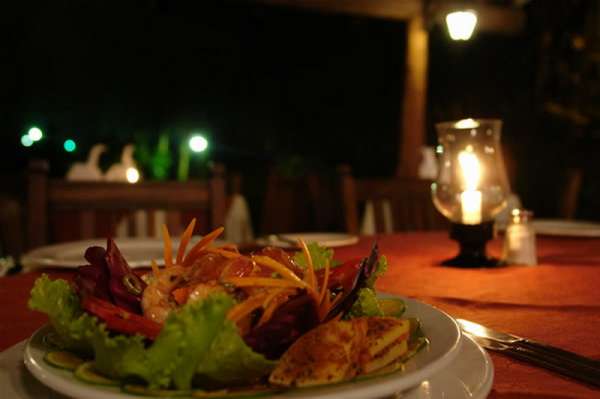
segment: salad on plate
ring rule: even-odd
[[[205,236],[187,251],[195,223],[194,219],[182,235],[178,248],[173,248],[169,232],[163,227],[165,266],[160,268],[153,262],[151,271],[145,273],[132,271],[113,240],[108,238],[106,248],[95,246],[86,249],[85,258],[89,264],[79,267],[73,282],[50,279],[44,274],[35,282],[29,302],[30,308],[47,314],[53,330],[45,339],[50,348],[43,359],[52,366],[73,370],[75,377],[92,384],[120,386],[124,392],[148,395],[189,395],[197,397],[213,397],[242,392],[254,394],[325,385],[402,370],[404,363],[427,343],[416,319],[402,318],[404,303],[396,298],[379,299],[374,290],[375,281],[387,268],[386,257],[380,256],[376,243],[366,257],[341,263],[334,260],[333,250],[311,243],[299,242],[300,251],[289,253],[279,248],[267,247],[248,255],[240,253],[235,245],[214,246],[213,242],[224,230],[219,228]]]

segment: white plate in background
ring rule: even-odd
[[[24,271],[47,267],[72,268],[87,264],[84,255],[87,248],[91,246],[100,246],[106,249],[106,239],[93,239],[89,240],[76,241],[50,245],[34,249],[21,257],[21,261]],[[163,248],[163,240],[156,238],[115,238],[115,243],[127,261],[130,267],[134,268],[139,267],[149,267],[152,260],[156,260],[158,265],[164,265]],[[197,236],[193,236],[188,247],[188,251],[201,237]],[[173,240],[173,250],[175,254],[179,244],[179,240]],[[224,241],[216,240],[214,245],[223,245]]]
[[[600,224],[592,222],[570,220],[552,219],[534,219],[532,223],[536,233],[540,235],[557,236],[584,237],[600,237]]]
[[[358,236],[344,233],[316,232],[305,232],[301,233],[288,233],[272,235],[258,239],[257,243],[261,245],[270,245],[282,247],[291,247],[296,246],[297,241],[301,239],[306,243],[315,242],[322,246],[331,247],[331,248],[356,244],[359,240]]]

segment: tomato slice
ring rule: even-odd
[[[328,289],[334,289],[340,287],[346,292],[352,289],[356,277],[359,270],[362,259],[358,258],[347,261],[340,265],[330,269],[328,285]],[[316,272],[318,281],[322,282],[324,278],[324,273],[325,269],[321,269]]]
[[[107,301],[92,296],[88,296],[82,299],[82,308],[106,323],[108,329],[119,332],[129,334],[139,334],[153,340],[158,336],[162,328],[162,325],[144,317],[130,312]]]

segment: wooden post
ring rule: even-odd
[[[49,167],[47,162],[42,160],[36,160],[29,163],[28,171],[28,180],[27,217],[27,240],[26,247],[30,249],[47,244],[47,231],[48,227],[47,216],[47,197],[48,173]]]
[[[351,168],[349,165],[340,165],[338,168],[338,173],[340,181],[340,189],[343,207],[346,231],[351,234],[359,234],[359,221],[357,200],[355,183]]]
[[[215,164],[212,171],[212,176],[209,181],[210,195],[211,229],[224,226],[227,211],[226,204],[225,179],[225,167],[221,164]]]
[[[402,120],[398,143],[399,145],[397,175],[407,177],[417,177],[418,166],[421,159],[420,147],[426,143],[426,107],[428,64],[428,33],[424,24],[423,16],[416,16],[409,20],[407,30],[406,67],[402,114]]]

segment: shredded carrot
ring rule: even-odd
[[[308,249],[305,242],[301,239],[299,239],[298,242],[306,258],[307,262],[307,270],[305,274],[304,278],[308,285],[314,289],[312,290],[317,290],[316,284],[316,280],[312,258]]]
[[[231,320],[235,322],[239,321],[239,320],[256,309],[262,306],[265,296],[265,294],[260,295],[255,295],[236,305],[229,311],[227,317]]]
[[[155,260],[151,260],[151,266],[154,277],[154,278],[158,279],[160,274],[159,268]]]
[[[329,295],[326,295],[323,301],[320,305],[318,309],[319,320],[323,320],[328,313],[330,308],[330,303],[331,303]]]
[[[278,262],[272,258],[265,256],[257,256],[252,256],[252,260],[254,260],[257,264],[262,265],[268,267],[281,275],[285,279],[306,285],[301,279],[288,268],[284,265]]]
[[[223,227],[219,227],[206,235],[197,243],[194,246],[185,257],[183,261],[183,266],[190,266],[198,257],[203,250],[222,233],[224,229]]]
[[[240,253],[239,252],[237,245],[233,244],[225,244],[217,248],[225,250],[228,250],[236,253]]]
[[[314,271],[314,267],[310,253],[307,247],[305,242],[301,239],[299,239],[298,242],[307,260],[307,270],[304,276],[304,280],[307,284],[308,292],[312,297],[316,305],[318,306],[320,302],[320,296],[317,291],[316,282],[316,276]]]
[[[176,289],[172,291],[172,294],[176,302],[180,305],[182,305],[186,303],[190,294],[192,287],[186,286],[188,287],[183,287]]]
[[[270,320],[272,316],[275,311],[281,304],[284,301],[291,295],[284,290],[277,293],[268,303],[268,305],[263,304],[264,311],[256,326],[260,326]],[[267,303],[267,301],[264,302]]]
[[[169,234],[167,226],[163,224],[162,229],[164,245],[164,255],[165,267],[169,267],[173,266],[172,251],[172,243],[171,238]]]
[[[323,280],[322,283],[321,291],[319,297],[319,303],[320,305],[323,301],[327,291],[328,291],[328,284],[330,269],[330,263],[328,260],[325,265],[325,275]]]
[[[331,303],[329,307],[328,311],[332,309],[340,302],[341,302],[343,295],[339,294],[340,295],[337,295]]]
[[[287,290],[284,288],[276,288],[271,290],[270,290],[264,301],[262,305],[264,309],[265,308],[266,308],[270,302],[274,298],[279,294]]]
[[[233,259],[241,257],[242,255],[236,252],[228,251],[230,250],[225,250],[218,248],[206,248],[205,251],[221,255],[226,258],[231,259]]]
[[[341,311],[340,313],[335,316],[332,320],[333,321],[338,321],[342,318],[343,314]]]
[[[271,278],[257,277],[230,277],[223,280],[224,283],[229,283],[239,287],[260,286],[280,287],[293,288],[306,288],[303,283],[294,282],[289,280]]]
[[[185,253],[185,251],[193,233],[196,221],[194,217],[182,235],[180,243],[178,249],[176,260],[176,264],[181,264]]]

